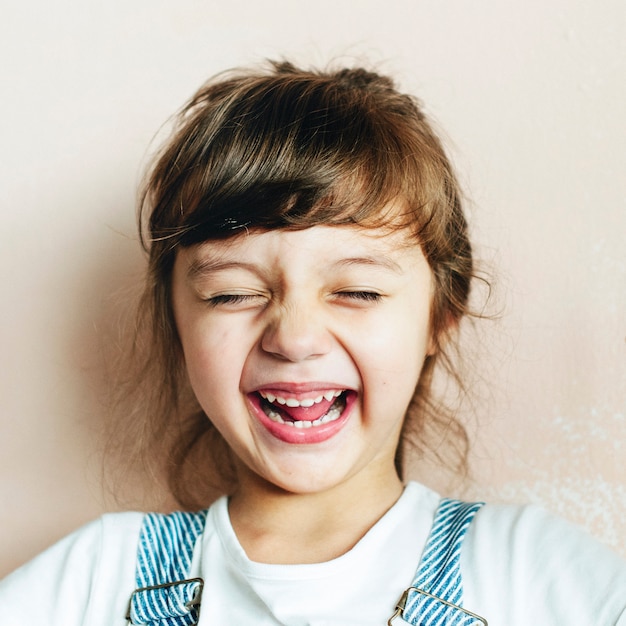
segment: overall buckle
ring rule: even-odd
[[[396,605],[395,611],[386,624],[389,626],[394,626],[392,621],[399,617],[404,619],[403,615],[407,604],[410,592],[414,592],[433,600],[443,604],[447,607],[464,614],[476,620],[476,626],[480,624],[484,626],[488,626],[488,623],[486,619],[462,607],[443,599],[417,587],[410,587],[403,592],[403,593]]]

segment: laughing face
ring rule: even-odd
[[[321,492],[360,476],[369,480],[395,476],[394,457],[406,409],[412,397],[426,356],[433,350],[429,325],[432,284],[431,272],[419,246],[409,244],[406,233],[351,227],[318,226],[298,231],[251,232],[226,241],[213,241],[179,250],[173,276],[173,307],[189,378],[200,405],[236,455],[240,472],[249,472],[280,489],[294,493]]]

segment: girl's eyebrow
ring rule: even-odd
[[[195,259],[191,262],[187,271],[187,275],[190,280],[204,277],[212,273],[235,268],[238,269],[244,269],[254,273],[258,273],[258,269],[256,265],[238,261],[230,261],[208,258],[203,259]]]
[[[392,259],[387,256],[382,256],[369,255],[365,256],[351,257],[341,259],[333,264],[334,267],[338,267],[358,265],[363,265],[372,267],[379,267],[395,272],[393,273],[401,274],[405,273],[402,267]]]

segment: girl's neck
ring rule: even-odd
[[[389,509],[401,495],[404,486],[394,472],[377,476],[359,475],[324,492],[297,494],[284,491],[254,475],[241,470],[239,487],[229,500],[229,512],[232,525],[242,547],[252,562],[294,564],[325,562],[338,557],[350,550]]]

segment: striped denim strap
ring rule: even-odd
[[[192,626],[198,623],[200,597],[204,581],[198,578],[189,580],[189,571],[196,541],[203,531],[205,525],[207,511],[196,513],[176,512],[168,515],[153,513],[145,515],[139,539],[136,574],[137,589],[131,597],[127,618],[134,626]]]
[[[465,535],[475,515],[484,503],[467,503],[450,499],[442,499],[436,513],[433,526],[419,567],[411,587],[407,592],[402,616],[405,621],[414,626],[471,626],[488,623],[485,620],[462,608],[463,592],[460,565],[460,554]]]

